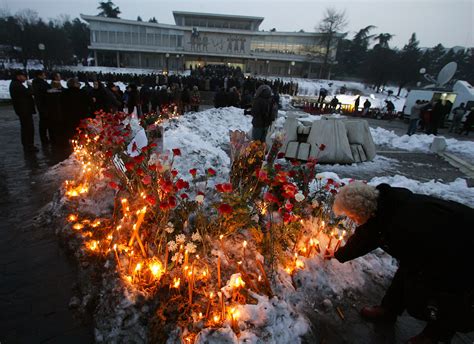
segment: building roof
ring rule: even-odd
[[[239,20],[252,21],[260,23],[264,20],[264,17],[247,16],[237,15],[222,14],[210,13],[195,12],[179,11],[172,11],[173,15],[175,19],[176,22],[176,16],[191,17],[197,17],[221,19],[228,19]]]

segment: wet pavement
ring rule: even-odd
[[[41,182],[41,176],[48,168],[67,157],[68,152],[63,149],[54,149],[48,148],[32,155],[24,155],[20,141],[19,121],[10,106],[0,105],[0,183],[0,343],[93,343],[92,326],[75,319],[68,306],[77,276],[74,262],[67,257],[59,245],[53,228],[34,229],[33,220],[43,206],[50,202],[62,181],[58,180],[45,184]],[[35,137],[38,146],[39,137]],[[37,131],[37,121],[35,127]]]

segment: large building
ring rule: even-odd
[[[201,66],[208,64],[223,64],[240,67],[244,72],[264,75],[295,76],[313,75],[318,73],[326,51],[321,33],[260,31],[259,27],[264,18],[258,17],[200,13],[173,11],[175,25],[101,17],[97,16],[81,15],[82,19],[89,23],[91,36],[89,49],[93,52],[96,65],[104,66],[146,68],[167,71],[181,71],[190,67]],[[330,48],[329,61],[335,61],[336,48],[334,43]]]

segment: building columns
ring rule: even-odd
[[[117,68],[118,68],[122,67],[120,65],[120,52],[118,51],[116,52]]]
[[[97,68],[98,64],[98,57],[97,50],[94,50],[94,64]]]

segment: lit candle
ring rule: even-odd
[[[209,314],[212,302],[214,297],[214,293],[211,291],[209,295],[209,300],[206,312],[206,318],[210,317],[209,316]]]
[[[220,256],[218,256],[217,266],[218,280],[218,288],[220,291],[221,287],[221,263]]]
[[[115,256],[117,263],[119,271],[121,269],[121,265],[117,250],[117,244],[116,245],[115,243],[113,247]]]
[[[243,260],[245,260],[245,250],[247,246],[247,242],[248,241],[244,240],[242,245],[243,247]]]

